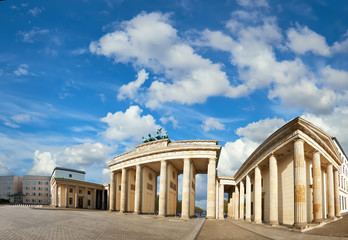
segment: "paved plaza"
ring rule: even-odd
[[[177,218],[160,218],[153,216],[128,214],[124,215],[116,213],[110,213],[106,211],[88,210],[65,210],[40,208],[34,209],[22,206],[0,206],[0,239],[12,240],[18,240],[22,239],[31,240],[42,240],[47,239],[54,240],[69,239],[67,240],[80,239],[89,240],[118,239],[194,239],[205,219],[181,220]]]
[[[276,227],[268,226],[264,224],[255,224],[237,220],[225,219],[227,220],[206,220],[199,218],[187,220],[171,217],[166,218],[149,215],[122,214],[105,211],[78,209],[33,208],[22,206],[0,206],[0,240],[4,239],[9,240],[11,239],[16,240],[24,239],[29,240],[58,239],[82,239],[86,240],[119,239],[198,239],[202,240],[207,239],[254,239],[258,240],[269,239],[275,239],[279,240],[288,239],[305,239],[313,240],[336,239],[348,239],[348,214],[344,215],[342,219],[303,233],[292,231],[285,227],[280,226]]]

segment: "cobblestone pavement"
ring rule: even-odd
[[[323,226],[322,227],[307,231],[306,234],[321,235],[329,236],[342,237],[348,237],[348,214],[344,214],[341,219],[331,223],[329,223]]]
[[[76,239],[92,240],[115,239],[194,239],[205,219],[200,219],[182,220],[178,218],[160,218],[149,215],[140,215],[128,214],[110,213],[106,211],[86,210],[66,210],[38,208],[34,209],[23,206],[0,206],[0,239],[12,240],[18,240],[22,239],[31,240],[42,240],[46,239],[55,240],[67,239],[71,240]]]
[[[203,240],[232,239],[236,239],[236,240],[240,239],[247,240],[247,239],[260,240],[269,239],[264,237],[233,224],[227,221],[221,220],[206,220],[200,233],[198,237],[198,240]]]

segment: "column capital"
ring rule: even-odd
[[[294,142],[303,142],[304,144],[305,140],[304,139],[297,137],[299,138],[294,139]]]

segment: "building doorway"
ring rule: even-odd
[[[78,197],[78,208],[83,208],[83,197]]]

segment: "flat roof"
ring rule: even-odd
[[[66,168],[60,167],[55,167],[53,171],[52,170],[51,178],[53,174],[54,171],[55,173],[55,170],[61,170],[74,172],[84,174],[86,174],[85,171],[73,169]]]

